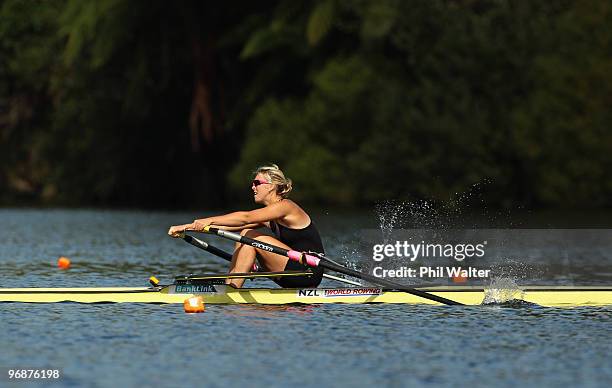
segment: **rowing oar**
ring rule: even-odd
[[[182,237],[183,240],[192,245],[200,249],[204,250],[213,254],[228,261],[232,261],[232,254],[229,253],[209,244],[190,235],[184,234]],[[360,286],[360,284],[356,282],[338,277],[331,275],[323,274],[324,277],[333,280],[352,285]],[[253,270],[256,271],[259,269],[255,263]]]
[[[208,226],[205,226],[203,232],[212,234],[259,249],[275,253],[287,257],[291,260],[313,267],[317,266],[360,279],[391,289],[397,290],[448,305],[463,305],[461,303],[422,291],[412,288],[408,288],[403,285],[360,272],[338,265],[315,253],[305,253],[286,249],[231,232]]]
[[[215,255],[228,261],[232,261],[232,254],[231,254],[220,249],[205,242],[193,237],[189,235],[184,234],[182,237],[183,240],[196,247],[211,253]]]

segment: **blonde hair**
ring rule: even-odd
[[[276,185],[276,193],[283,198],[287,198],[289,194],[292,189],[292,180],[286,177],[280,168],[275,164],[272,164],[263,166],[257,168],[254,173],[255,177],[258,174],[262,174],[268,177],[271,183]]]

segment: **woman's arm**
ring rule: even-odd
[[[182,237],[182,234],[188,231],[194,231],[201,232],[204,226],[197,225],[194,220],[194,223],[174,226],[170,227],[168,234],[173,237]],[[254,223],[241,226],[237,227],[225,226],[216,226],[220,229],[231,231],[240,231],[244,229],[255,229],[260,228],[267,225],[264,223]]]
[[[171,237],[178,237],[186,231],[193,231],[202,232],[205,226],[213,225],[221,229],[230,230],[240,230],[251,227],[259,227],[263,223],[283,217],[287,215],[291,209],[288,201],[283,201],[269,205],[263,208],[250,211],[241,211],[230,213],[223,215],[194,220],[191,224],[172,226],[168,232]]]
[[[236,227],[245,228],[246,225],[255,224],[259,224],[285,217],[290,212],[290,204],[286,201],[281,201],[262,208],[250,211],[241,211],[230,213],[224,215],[195,220],[194,222],[195,230],[202,230],[205,226],[212,225],[218,227]]]
[[[266,223],[253,223],[242,226],[221,226],[223,225],[215,226],[219,229],[230,231],[240,231],[244,229],[257,229],[262,227],[267,226]]]

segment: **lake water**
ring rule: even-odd
[[[26,386],[91,387],[156,385],[213,387],[230,385],[327,387],[408,386],[539,386],[579,385],[585,387],[608,386],[612,378],[612,306],[567,308],[478,306],[464,307],[405,305],[209,306],[204,314],[185,314],[181,305],[111,304],[94,305],[0,303],[0,367],[5,375],[7,368],[60,368],[62,375],[59,380],[34,383],[9,383],[5,376],[0,376],[0,385]],[[149,275],[157,275],[167,281],[175,274],[225,271],[226,263],[164,234],[170,224],[189,222],[199,214],[131,211],[0,209],[0,277],[4,287],[146,286]],[[377,228],[379,220],[370,214],[334,215],[322,214],[317,218],[329,255],[349,263],[357,229]],[[554,251],[545,269],[539,272],[536,280],[570,284],[578,279],[589,284],[612,284],[611,263],[600,258],[583,266],[566,266],[556,270]],[[67,271],[57,270],[55,263],[61,255],[70,257],[74,265]],[[228,251],[232,244],[203,237]],[[267,281],[256,281],[258,286],[272,284]]]

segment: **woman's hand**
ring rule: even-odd
[[[199,219],[190,224],[171,226],[168,231],[168,235],[175,238],[183,238],[186,231],[191,231],[202,232],[205,227],[212,224],[212,220],[207,218],[203,219]]]
[[[168,231],[168,235],[174,238],[182,238],[185,232],[185,228],[186,229],[184,225],[180,225],[176,226],[171,226]]]
[[[196,231],[201,232],[205,230],[203,229],[207,226],[211,225],[211,223],[209,219],[197,219],[199,220],[194,220],[193,225],[193,229]]]

